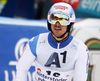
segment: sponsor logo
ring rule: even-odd
[[[44,74],[39,71],[37,71],[38,79],[38,81],[67,81],[67,79],[59,78],[61,79],[59,79],[55,77],[51,77]]]
[[[41,69],[39,68],[36,69],[41,72]]]
[[[60,5],[57,5],[53,7],[56,9],[64,10],[69,8],[68,7]]]
[[[87,13],[100,17],[100,0],[82,0],[78,8],[78,10],[82,11],[83,12]]]
[[[45,40],[44,40],[39,43],[45,43]]]
[[[52,0],[50,1],[54,3],[59,2],[64,2],[69,4],[75,9],[77,9],[81,1],[82,0]]]

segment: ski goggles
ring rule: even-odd
[[[49,22],[49,23],[54,24],[58,21],[59,21],[61,25],[65,26],[70,24],[70,17],[71,16],[60,13],[53,13],[50,15]]]

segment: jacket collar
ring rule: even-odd
[[[52,47],[57,49],[58,43],[59,42],[55,42],[57,41],[53,40],[51,33],[51,31],[48,36],[48,41],[49,43]],[[65,41],[60,43],[60,44],[59,48],[62,48],[66,46],[72,41],[73,37],[74,36],[69,35],[69,38]]]

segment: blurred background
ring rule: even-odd
[[[47,15],[48,11],[52,4],[56,3],[57,2],[65,2],[70,4],[74,8],[76,17],[76,22],[72,31],[71,34],[72,35],[81,40],[86,44],[90,52],[90,56],[89,58],[90,62],[88,70],[88,80],[86,81],[100,81],[100,40],[100,0],[0,0],[0,81],[14,81],[16,72],[16,65],[17,61],[20,57],[22,54],[24,47],[29,39],[41,33],[48,32],[47,25]],[[34,69],[35,71],[34,62],[28,73],[28,81],[34,81]]]
[[[76,15],[77,18],[85,18],[89,17],[94,18],[100,18],[100,0],[0,0],[0,16],[7,17],[16,18],[31,19],[46,19],[48,11],[52,4],[53,4],[57,2],[65,2],[70,4],[74,8]]]

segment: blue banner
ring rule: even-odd
[[[82,11],[86,13],[90,13],[88,14],[94,15],[100,17],[100,0],[81,0],[81,3],[79,5],[78,10]]]
[[[0,18],[0,81],[14,81],[16,72],[16,65],[17,61],[20,57],[23,51],[23,49],[28,40],[34,36],[35,36],[40,33],[48,32],[47,28],[42,24],[46,24],[46,22],[41,20],[40,21],[32,20],[34,21],[18,20],[12,19]],[[31,68],[30,69],[28,73],[28,81],[33,81],[34,69],[34,63],[33,63]],[[30,24],[28,23],[31,22]],[[32,23],[34,24],[31,24]],[[27,25],[24,25],[25,24]]]

